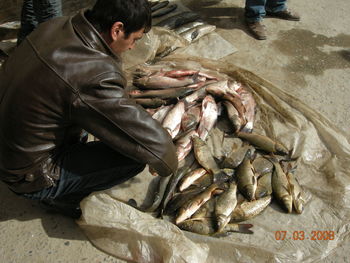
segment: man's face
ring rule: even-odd
[[[130,33],[128,37],[126,39],[125,34],[123,29],[121,29],[117,32],[115,36],[116,36],[113,40],[109,45],[113,51],[117,53],[118,54],[120,54],[135,47],[135,44],[137,40],[141,39],[144,33],[144,28],[143,28],[138,31]]]

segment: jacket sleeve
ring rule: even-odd
[[[149,164],[152,168],[156,170],[160,176],[168,176],[176,171],[178,164],[175,147],[170,136],[167,131],[140,106],[136,104],[134,100],[129,98],[125,93],[120,74],[115,73],[105,73],[77,90],[76,96],[72,103],[71,112],[71,116],[72,120],[84,129],[118,152],[131,158],[141,163]]]

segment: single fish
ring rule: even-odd
[[[215,208],[215,213],[217,225],[217,230],[218,232],[222,232],[225,227],[229,222],[231,217],[231,214],[235,208],[237,204],[237,185],[235,181],[231,181],[229,185],[229,188],[217,198]]]
[[[152,18],[155,18],[163,16],[170,13],[176,9],[177,9],[177,4],[172,4],[168,5],[164,7],[154,11],[152,11]]]
[[[195,157],[198,163],[210,173],[214,176],[213,179],[216,182],[221,177],[223,173],[217,164],[215,160],[212,155],[210,150],[206,143],[203,140],[196,136],[193,136],[192,138],[194,150]]]
[[[192,183],[207,173],[207,171],[203,168],[199,168],[190,172],[184,176],[180,182],[179,187],[179,191],[181,191],[181,192],[188,188]]]
[[[237,183],[239,191],[250,201],[255,200],[255,194],[257,186],[257,177],[255,174],[254,168],[251,163],[251,155],[250,151],[248,151],[243,161],[237,168],[236,176],[237,178]]]
[[[272,194],[272,172],[269,172],[264,174],[258,178],[257,187],[255,195],[256,200]]]
[[[200,120],[201,116],[201,107],[202,106],[198,105],[190,108],[186,111],[182,117],[181,124],[182,130],[185,131],[189,130],[193,128],[196,128]]]
[[[279,142],[273,140],[266,136],[252,133],[240,132],[238,132],[237,135],[238,137],[246,140],[250,143],[254,145],[256,147],[264,151],[271,153],[277,153],[288,154],[289,152],[287,148]]]
[[[160,122],[161,123],[162,123],[164,119],[170,110],[172,109],[173,105],[168,105],[166,106],[161,106],[152,116],[152,118]]]
[[[210,219],[204,220],[190,220],[192,219],[184,221],[178,225],[183,230],[192,232],[203,235],[212,235],[216,233],[214,221]],[[221,231],[224,232],[230,232],[228,233],[235,232],[249,234],[253,234],[253,232],[249,229],[254,225],[248,224],[227,224],[223,230]]]
[[[188,30],[184,32],[180,33],[180,37],[181,36],[185,39],[191,43],[197,40],[203,36],[212,32],[216,29],[216,26],[214,25],[205,24],[203,25],[199,25],[196,27]]]
[[[272,161],[274,165],[274,169],[271,180],[273,193],[276,198],[283,206],[288,213],[292,213],[293,200],[291,188],[287,176],[282,169],[279,163],[276,159],[272,159]]]
[[[225,106],[228,118],[233,128],[233,132],[239,131],[240,130],[242,125],[242,121],[239,115],[239,113],[232,103],[229,101],[223,101],[224,106]]]
[[[214,126],[217,120],[218,112],[217,104],[216,104],[215,100],[211,95],[207,95],[203,100],[202,104],[202,108],[200,121],[198,129],[198,133],[200,138],[204,141],[205,141],[209,133]]]
[[[155,11],[165,7],[169,4],[169,1],[165,0],[167,1],[156,1],[158,2],[152,5],[151,6],[151,11],[152,13],[155,12]]]
[[[187,172],[189,170],[193,163],[191,158],[188,158],[189,162],[188,164],[185,163],[182,167],[178,168],[178,169],[175,174],[172,175],[166,187],[160,206],[158,217],[162,217],[165,209],[169,201],[173,196],[177,185],[178,183],[181,179]]]
[[[183,101],[179,101],[168,113],[164,119],[162,125],[165,129],[167,129],[173,139],[176,136],[180,130],[181,124],[181,120],[183,115],[185,111],[185,105]]]
[[[199,75],[199,71],[198,70],[182,69],[176,69],[174,70],[168,71],[163,74],[167,77],[176,78],[180,78],[195,75]]]
[[[192,138],[194,145],[194,151],[195,157],[199,164],[212,174],[217,174],[220,170],[219,166],[218,166],[213,157],[211,153],[209,148],[203,140],[198,137],[194,136]]]
[[[205,203],[213,196],[216,194],[221,193],[223,190],[219,188],[219,186],[215,184],[213,184],[210,186],[205,190],[201,193],[190,200],[183,206],[179,209],[179,212],[176,218],[175,223],[178,224],[189,218]]]
[[[205,23],[202,21],[196,21],[188,23],[187,23],[174,29],[174,32],[178,34],[180,34],[186,31],[196,27],[200,25],[202,25]]]
[[[266,196],[266,197],[256,200],[248,202],[249,201],[244,201],[238,205],[236,207],[232,213],[230,223],[240,222],[243,221],[251,219],[255,217],[265,210],[267,206],[271,203],[271,196]]]
[[[163,72],[162,74],[155,74],[150,76],[146,76],[139,78],[134,79],[133,84],[138,87],[142,89],[167,89],[171,88],[182,87],[199,82],[201,80],[199,79],[198,78],[198,74],[187,76],[181,78],[175,78],[167,76],[165,76]]]
[[[232,94],[225,94],[222,98],[225,100],[229,101],[236,109],[238,111],[240,120],[241,120],[242,125],[245,125],[247,121],[245,117],[245,114],[246,110],[239,96],[236,96]]]
[[[179,162],[185,158],[190,152],[192,149],[192,145],[193,145],[192,141],[192,137],[194,136],[198,136],[198,133],[194,130],[193,130],[189,132],[182,137],[177,140],[175,144],[177,151],[178,160]]]
[[[245,112],[245,117],[247,121],[245,125],[242,129],[243,132],[250,132],[253,130],[255,115],[256,107],[256,103],[252,94],[248,91],[246,87],[244,87],[240,82],[240,88],[236,89],[236,90],[240,96],[241,99],[246,111]]]
[[[294,174],[290,172],[287,173],[287,178],[291,187],[292,194],[293,200],[293,206],[295,210],[298,214],[300,214],[304,211],[305,199],[304,195],[304,191],[298,180]]]
[[[165,191],[165,190],[170,179],[170,176],[166,176],[168,177],[160,177],[157,190],[155,193],[154,197],[153,202],[149,207],[144,209],[145,212],[154,212],[159,206],[163,198]]]
[[[207,188],[205,187],[192,187],[190,188],[189,188],[180,193],[175,193],[174,195],[167,204],[166,208],[165,209],[165,214],[170,215],[176,214],[174,213],[187,202],[195,196],[199,194],[205,190]]]

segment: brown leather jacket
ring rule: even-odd
[[[83,12],[71,17],[61,17],[42,24],[19,46],[2,67],[0,73],[0,179],[9,185],[12,190],[19,193],[28,193],[52,186],[59,177],[59,167],[52,161],[64,150],[65,146],[76,142],[82,129],[86,130],[117,151],[141,163],[147,163],[162,176],[168,176],[176,170],[178,163],[174,145],[167,131],[141,107],[128,97],[124,90],[126,82],[122,72],[120,58],[112,51],[94,28],[86,19]]]

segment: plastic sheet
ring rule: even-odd
[[[345,134],[324,117],[304,104],[297,98],[290,95],[253,73],[233,65],[202,59],[170,56],[162,63],[184,68],[195,67],[214,70],[243,82],[250,87],[258,106],[257,116],[254,127],[255,132],[265,134],[280,141],[292,150],[292,157],[299,157],[297,175],[309,198],[302,215],[284,213],[276,204],[270,205],[264,212],[253,219],[245,222],[253,224],[254,235],[247,235],[235,233],[229,236],[220,238],[208,237],[182,231],[168,221],[155,218],[123,203],[131,197],[142,203],[152,195],[152,186],[156,180],[145,171],[127,183],[101,193],[92,194],[82,202],[83,218],[78,222],[92,242],[99,248],[119,258],[137,262],[316,262],[331,254],[333,250],[349,239],[350,217],[350,178],[348,170],[350,158],[350,143]],[[334,236],[329,235],[333,230]],[[285,237],[278,235],[285,233]]]

